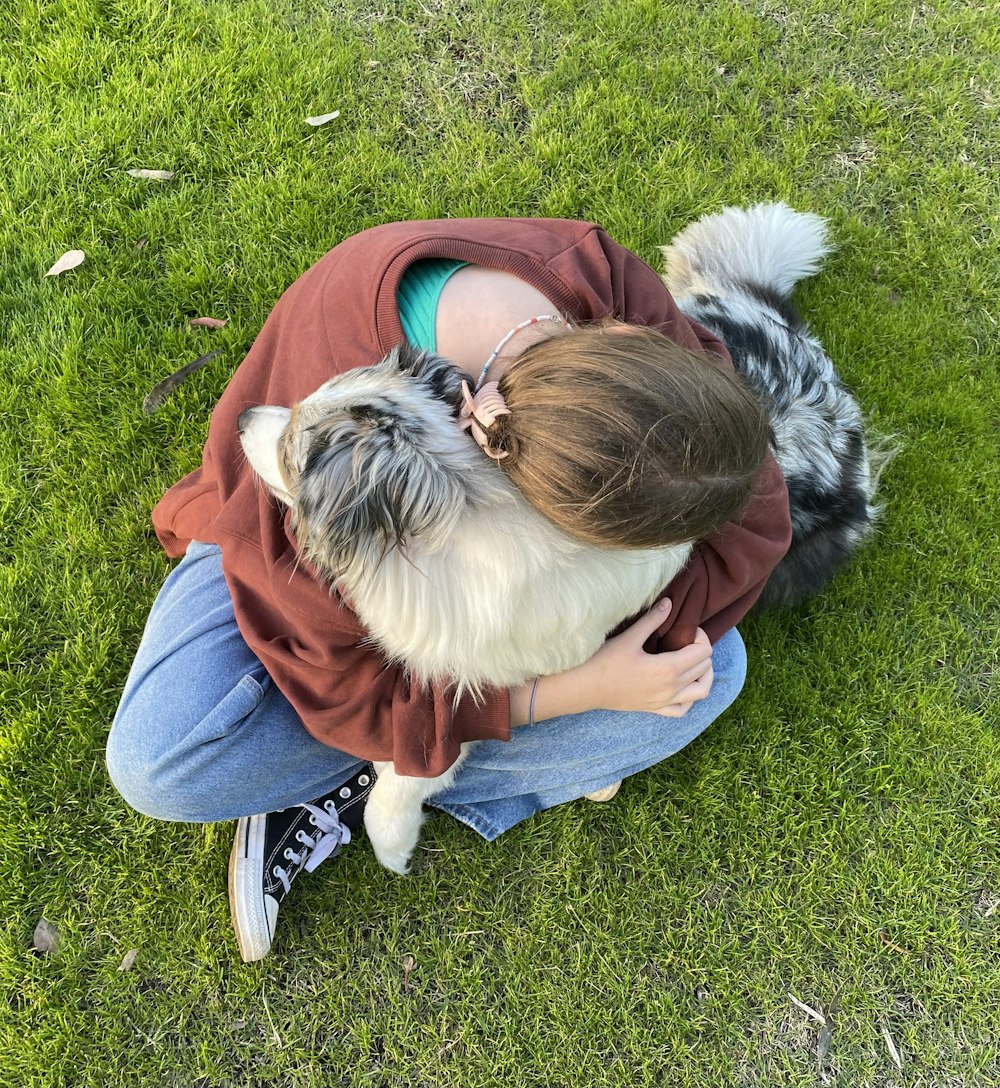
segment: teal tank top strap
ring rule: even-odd
[[[469,262],[433,258],[415,261],[405,272],[397,290],[397,303],[401,322],[406,339],[414,347],[429,351],[436,351],[436,334],[435,325],[436,313],[441,293],[449,277]]]

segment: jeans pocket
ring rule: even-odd
[[[261,704],[266,693],[266,685],[270,685],[270,679],[261,667],[261,679],[253,673],[245,674],[231,690],[213,707],[206,713],[188,739],[188,743],[193,746],[222,740],[238,730]]]

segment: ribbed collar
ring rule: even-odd
[[[377,339],[381,350],[387,352],[405,338],[398,312],[397,291],[406,269],[417,260],[428,258],[445,258],[461,260],[473,264],[502,270],[513,274],[542,292],[562,314],[575,321],[582,320],[573,291],[539,259],[507,247],[469,241],[447,236],[430,236],[405,246],[390,260],[377,291],[375,319]]]

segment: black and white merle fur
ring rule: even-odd
[[[832,362],[799,315],[790,298],[797,282],[815,273],[828,250],[825,219],[777,203],[727,209],[694,222],[663,248],[666,270],[663,279],[682,310],[725,342],[736,368],[766,408],[774,434],[772,450],[788,485],[793,533],[790,550],[769,579],[758,606],[792,605],[818,592],[872,530],[879,509],[873,503],[878,474],[888,454],[869,450],[860,406],[836,375]]]

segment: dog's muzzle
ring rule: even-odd
[[[281,437],[290,420],[291,412],[287,408],[264,405],[246,409],[239,414],[237,421],[240,443],[252,468],[282,501],[289,501],[287,487],[279,463],[278,449]]]

